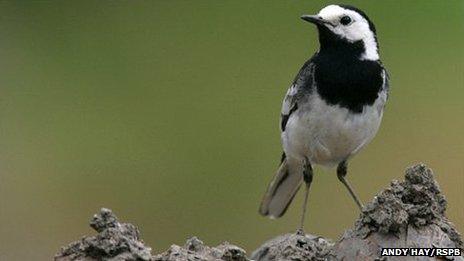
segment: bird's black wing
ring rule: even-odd
[[[311,92],[314,87],[314,71],[315,65],[310,58],[303,66],[298,73],[289,89],[288,89],[285,97],[283,101],[281,112],[281,131],[284,132],[286,128],[287,123],[290,117],[294,112],[298,110],[298,104],[305,95]]]

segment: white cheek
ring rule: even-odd
[[[373,35],[369,27],[369,24],[363,20],[360,20],[363,18],[358,18],[356,21],[351,24],[346,26],[341,25],[337,26],[340,27],[343,32],[342,36],[352,42],[363,40],[367,38],[371,35],[373,36]]]
[[[368,60],[379,60],[378,49],[377,44],[373,33],[370,29],[368,23],[354,23],[351,27],[347,27],[346,33],[347,37],[350,41],[357,41],[362,40],[364,44],[365,50],[364,54],[361,57],[361,59]]]

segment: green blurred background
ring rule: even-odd
[[[92,232],[87,221],[103,206],[113,209],[121,219],[139,225],[144,240],[159,253],[172,244],[182,244],[187,237],[196,235],[211,246],[227,240],[251,251],[265,240],[279,234],[295,230],[298,223],[302,199],[300,194],[283,219],[272,221],[258,215],[257,210],[262,194],[277,167],[281,150],[278,126],[281,100],[298,69],[318,48],[316,29],[298,18],[302,13],[315,13],[329,2],[307,1],[154,1],[95,2],[1,1],[0,10],[0,260],[49,260],[61,246]],[[464,101],[464,1],[349,1],[368,13],[377,26],[382,59],[391,74],[391,93],[380,131],[372,143],[352,160],[350,179],[364,201],[368,201],[392,179],[402,179],[405,167],[422,161],[434,169],[437,178],[449,201],[448,215],[464,233]],[[358,214],[357,208],[332,171],[317,169],[310,200],[306,231],[336,239],[345,228],[351,227]]]

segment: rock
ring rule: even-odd
[[[329,259],[333,245],[330,240],[324,238],[311,235],[305,235],[298,233],[293,234],[286,234],[270,240],[265,243],[252,253],[251,259],[256,261],[273,260],[325,260]]]
[[[354,228],[346,231],[338,242],[334,244],[328,239],[311,235],[287,234],[270,240],[254,251],[251,258],[258,261],[265,260],[387,260],[380,253],[382,248],[402,247],[421,248],[458,248],[463,249],[463,242],[460,235],[445,215],[447,203],[438,185],[434,179],[432,171],[423,164],[419,164],[406,170],[405,181],[392,181],[390,186],[379,193],[374,200],[366,205],[355,224]],[[427,257],[408,257],[408,260],[431,260]],[[452,260],[464,261],[462,257],[446,257]],[[388,260],[405,260],[404,257],[396,259],[389,256]]]
[[[105,260],[112,261],[135,260],[151,260],[151,248],[144,245],[143,241],[140,239],[138,230],[134,225],[125,223],[120,223],[115,215],[108,209],[102,208],[99,214],[95,215],[89,224],[99,233],[95,236],[84,237],[79,241],[74,242],[63,248],[55,257],[55,261],[76,261]]]
[[[332,243],[330,239],[299,233],[282,235],[268,241],[252,253],[251,259],[256,261],[291,260],[388,260],[379,253],[382,248],[402,247],[421,248],[460,248],[463,253],[464,245],[460,235],[445,215],[447,203],[438,185],[434,179],[432,171],[424,165],[420,164],[406,170],[405,181],[392,181],[389,187],[380,192],[373,200],[365,206],[353,228],[346,231],[338,242]],[[245,251],[239,247],[226,242],[216,247],[206,246],[202,241],[195,237],[188,239],[184,246],[173,245],[163,253],[152,256],[150,247],[146,246],[140,238],[138,229],[134,225],[126,223],[120,223],[115,215],[108,209],[103,209],[91,219],[90,226],[99,233],[94,236],[85,237],[64,247],[54,258],[58,261],[91,261],[96,260],[119,261],[137,260],[146,261],[150,260],[157,261],[191,260],[204,261],[248,261]],[[431,260],[427,257],[407,257],[408,260]],[[464,261],[464,257],[445,257],[451,260]],[[388,257],[389,260],[406,260],[404,257]]]
[[[202,241],[195,237],[192,237],[186,241],[185,245],[182,247],[176,245],[172,245],[167,251],[161,254],[154,256],[153,259],[155,261],[166,261],[189,260],[209,261],[213,260],[236,261],[245,261],[249,260],[246,256],[246,254],[244,250],[234,245],[225,242],[220,245],[216,247],[209,247],[205,245]]]
[[[390,186],[378,194],[373,201],[366,205],[360,217],[356,222],[354,229],[346,231],[340,240],[334,245],[333,254],[337,260],[372,260],[376,258],[381,258],[380,253],[382,248],[402,247],[441,248],[463,248],[463,241],[451,222],[446,218],[445,213],[447,203],[438,185],[434,179],[432,171],[424,165],[420,164],[407,169],[404,182],[392,181]],[[407,260],[429,260],[428,258],[418,257],[411,257]],[[464,260],[462,257],[457,257],[453,260]]]
[[[111,210],[102,208],[99,214],[94,215],[90,222],[90,226],[99,233],[94,236],[83,237],[80,241],[76,241],[61,249],[55,256],[55,261],[93,261],[97,260],[114,261],[127,261],[131,260],[144,261],[196,260],[200,261],[202,260],[249,261],[244,250],[234,245],[225,242],[216,247],[210,247],[205,245],[202,241],[195,237],[188,239],[185,245],[182,247],[175,245],[171,246],[166,252],[155,256],[151,256],[151,248],[144,245],[144,243],[140,238],[138,229],[134,225],[126,223],[120,223]]]

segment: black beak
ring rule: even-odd
[[[318,25],[322,25],[326,23],[328,23],[329,22],[323,19],[319,16],[315,15],[302,15],[301,18],[302,19],[305,21]]]

